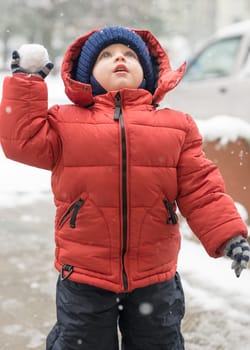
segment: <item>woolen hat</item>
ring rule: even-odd
[[[76,80],[85,83],[91,83],[92,70],[100,52],[106,47],[112,44],[120,43],[129,46],[137,55],[143,70],[144,74],[144,78],[146,81],[145,88],[153,93],[155,83],[152,63],[149,51],[144,41],[138,34],[131,30],[124,27],[116,26],[109,26],[111,27],[106,27],[92,34],[87,40],[83,46],[78,60],[76,71]]]

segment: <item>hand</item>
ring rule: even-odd
[[[236,276],[239,277],[243,269],[246,269],[250,258],[250,248],[248,242],[245,238],[240,235],[237,236],[228,241],[224,249],[224,253],[233,260],[232,265],[232,269],[234,269]]]
[[[54,66],[54,64],[49,61],[48,53],[45,47],[41,45],[37,44],[27,44],[22,46],[17,50],[13,51],[12,55],[11,68],[13,74],[17,73],[21,73],[34,74],[44,78],[48,75]]]

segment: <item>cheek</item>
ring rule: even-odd
[[[110,73],[106,66],[104,66],[100,64],[99,64],[93,69],[92,73],[94,77],[105,90],[108,91],[110,90]]]
[[[99,64],[97,65],[93,68],[93,72],[92,73],[96,80],[100,82],[101,82],[101,78],[102,80],[105,73],[105,68],[104,70],[100,64]]]
[[[144,77],[144,74],[141,66],[139,64],[135,69],[134,74],[134,78],[135,76],[136,82],[137,80],[139,84],[141,83]]]

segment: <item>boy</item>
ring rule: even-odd
[[[180,240],[180,235],[176,210],[177,205],[192,229],[212,257],[227,255],[233,259],[233,267],[238,277],[249,261],[249,246],[247,242],[247,230],[238,213],[231,198],[224,193],[224,185],[218,169],[203,154],[201,137],[192,118],[184,113],[169,109],[157,109],[158,103],[168,91],[176,86],[184,74],[185,66],[175,71],[171,70],[167,55],[157,40],[150,32],[113,26],[90,32],[76,40],[65,53],[61,71],[66,93],[74,104],[54,106],[47,110],[47,92],[44,79],[52,67],[45,53],[41,62],[30,68],[34,60],[29,61],[32,45],[13,53],[12,70],[14,76],[5,78],[0,119],[0,133],[2,145],[6,156],[17,161],[47,169],[52,170],[52,188],[56,205],[55,232],[55,265],[60,273],[57,286],[57,322],[47,338],[47,350],[114,350],[118,350],[117,321],[122,335],[122,350],[185,349],[180,327],[184,312],[184,297],[179,275],[176,271]]]

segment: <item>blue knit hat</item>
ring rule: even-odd
[[[113,26],[109,27],[106,27],[96,32],[89,37],[83,46],[78,60],[76,71],[76,80],[85,83],[91,83],[92,70],[97,59],[101,51],[108,46],[112,44],[119,43],[129,46],[132,50],[136,52],[144,73],[144,77],[146,82],[144,85],[147,90],[153,93],[154,91],[155,83],[152,63],[148,48],[142,38],[138,34],[131,30],[123,27],[117,26]]]

